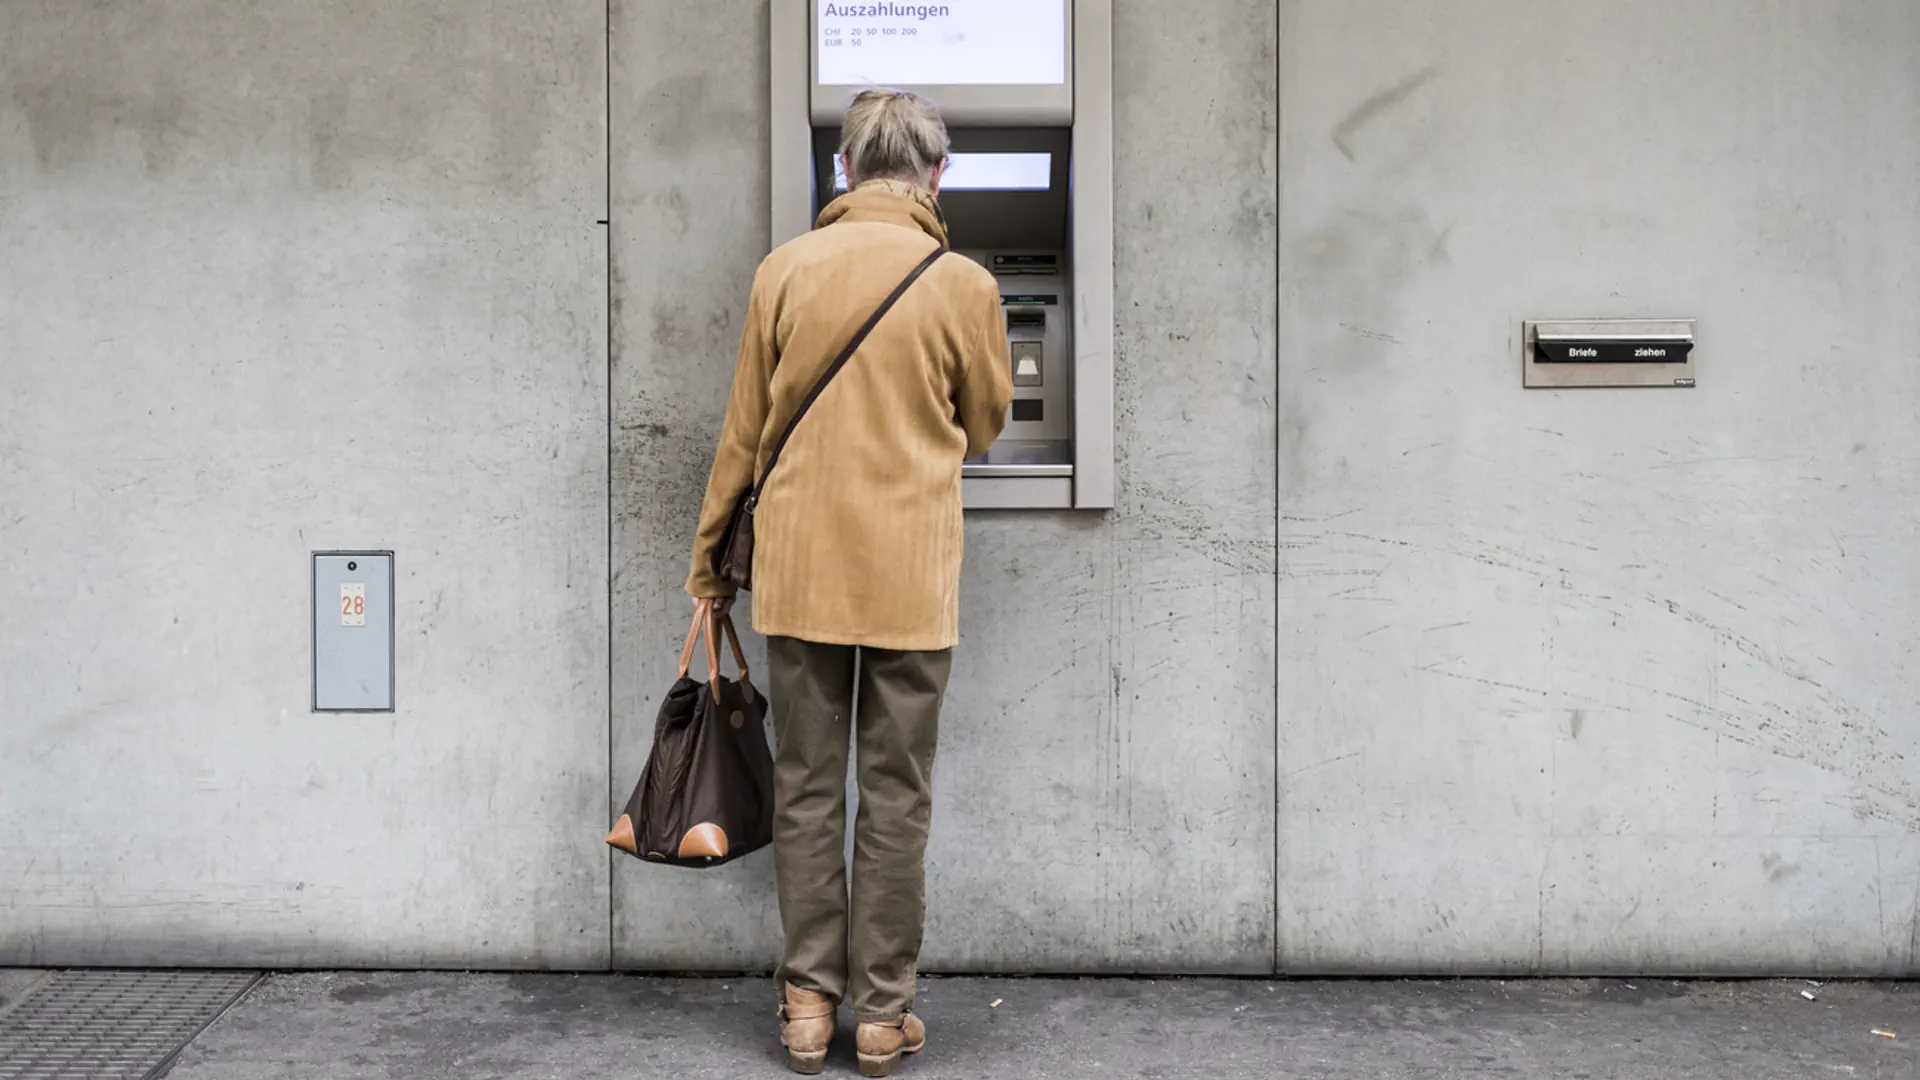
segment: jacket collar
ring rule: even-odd
[[[909,183],[888,179],[865,181],[853,190],[833,200],[819,215],[816,227],[825,227],[841,221],[856,222],[881,222],[924,231],[944,247],[949,243],[944,218],[934,197],[928,192]]]

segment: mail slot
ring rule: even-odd
[[[1685,363],[1692,349],[1692,342],[1628,341],[1556,341],[1540,340],[1535,345],[1536,361],[1542,363]]]
[[[1528,321],[1521,326],[1525,386],[1531,388],[1695,386],[1693,320],[1587,320],[1583,321]]]

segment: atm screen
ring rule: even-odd
[[[938,2],[895,0],[845,3],[834,0],[819,0],[817,23],[818,84],[829,86],[892,85],[896,86],[1063,85],[1066,81],[1066,0],[945,0]]]
[[[1045,191],[1051,189],[1052,155],[1047,152],[960,152],[953,154],[941,181],[941,191]],[[834,184],[836,192],[847,190],[847,176],[837,155],[834,160]]]

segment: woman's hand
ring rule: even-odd
[[[710,605],[713,617],[717,619],[728,617],[735,603],[735,597],[729,596],[695,601],[696,608],[703,603]]]

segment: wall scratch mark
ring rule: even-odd
[[[1332,131],[1331,140],[1349,162],[1357,160],[1352,144],[1354,136],[1367,124],[1396,106],[1403,103],[1441,72],[1438,64],[1423,69],[1365,100],[1351,111]]]
[[[1920,882],[1917,881],[1910,918],[1908,954],[1907,961],[1907,975],[1920,975]]]
[[[1280,777],[1282,782],[1335,764],[1364,756],[1365,751],[1353,751],[1287,772]]]
[[[1545,698],[1549,696],[1548,691],[1513,683],[1504,682],[1471,675],[1442,670],[1436,666],[1429,665],[1420,667],[1416,670],[1448,678],[1516,691]]]
[[[1554,838],[1549,837],[1542,859],[1542,864],[1537,880],[1536,943],[1536,951],[1534,971],[1537,974],[1545,971],[1544,957],[1545,941],[1545,914],[1549,889],[1548,880],[1551,870]]]

